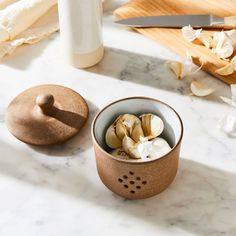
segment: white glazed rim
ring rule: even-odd
[[[135,97],[128,97],[121,99],[115,101],[109,104],[100,110],[95,117],[92,123],[91,130],[91,132],[92,138],[95,144],[99,149],[102,152],[107,155],[111,158],[117,161],[132,164],[139,164],[156,161],[161,159],[164,158],[169,155],[169,153],[173,152],[175,149],[180,143],[182,139],[183,135],[183,124],[182,120],[179,115],[172,107],[165,103],[157,99],[149,97],[137,96],[133,96]],[[122,101],[128,100],[132,100],[133,99],[137,99],[150,100],[155,102],[160,103],[172,110],[174,112],[180,123],[181,130],[180,135],[176,143],[172,149],[167,153],[161,157],[156,158],[152,159],[143,160],[143,159],[136,161],[138,160],[124,160],[116,157],[112,155],[106,151],[99,145],[95,135],[95,125],[98,118],[107,108],[113,105]]]

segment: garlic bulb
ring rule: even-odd
[[[143,132],[144,132],[144,136],[148,138],[148,140],[152,139],[160,135],[162,132],[164,128],[164,124],[162,120],[157,116],[152,114],[144,114],[140,116],[142,124]]]

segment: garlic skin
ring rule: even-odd
[[[164,128],[164,124],[162,120],[158,116],[151,114],[144,114],[140,116],[141,120],[142,128],[143,128],[144,136],[149,140],[155,138],[161,134],[163,132]]]
[[[195,80],[194,79],[191,83],[190,87],[191,91],[195,96],[202,97],[207,96],[214,92],[214,89],[210,88],[205,84],[201,82]]]
[[[202,31],[202,29],[199,29],[195,30],[190,26],[192,25],[187,25],[189,26],[185,26],[181,29],[183,37],[185,37],[183,38],[189,42],[191,42],[198,38]]]
[[[115,149],[122,147],[122,142],[117,135],[115,129],[114,124],[112,124],[107,130],[105,137],[105,138],[106,143],[110,148]]]
[[[198,37],[199,41],[201,41],[203,45],[207,47],[208,48],[212,48],[214,44],[212,36],[206,33],[201,33]]]
[[[116,157],[123,160],[129,160],[132,158],[123,150],[125,149],[119,148],[114,150],[113,150],[109,153],[112,155],[115,157]]]

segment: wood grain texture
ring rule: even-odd
[[[114,15],[119,19],[124,19],[133,17],[155,15],[169,15],[173,14],[177,15],[186,14],[213,14],[217,16],[222,17],[233,15],[236,15],[236,0],[166,0],[132,0],[121,7],[114,12]],[[201,65],[199,58],[204,62],[202,69],[208,72],[228,84],[236,84],[236,72],[227,76],[221,76],[215,73],[215,70],[225,66],[228,62],[220,59],[211,52],[211,50],[202,45],[188,42],[183,38],[180,29],[154,28],[135,28],[136,31],[162,44],[185,58],[187,50],[194,58],[194,64]],[[212,30],[204,30],[209,33],[212,34]]]

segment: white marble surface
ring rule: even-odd
[[[195,78],[203,80],[216,89],[216,93],[208,98],[202,99],[189,96],[189,85],[191,78],[181,81],[175,81],[173,74],[163,65],[167,59],[180,59],[176,54],[136,33],[112,23],[113,18],[108,10],[104,19],[104,40],[106,48],[105,58],[100,64],[88,70],[78,70],[64,64],[60,55],[59,35],[56,35],[38,44],[19,48],[14,55],[4,60],[0,66],[0,108],[1,112],[0,135],[0,236],[39,236],[118,235],[158,235],[167,236],[171,235],[186,236],[236,236],[236,139],[229,138],[217,128],[218,122],[224,114],[236,113],[233,109],[220,101],[219,95],[229,96],[230,88],[203,72],[196,73]],[[185,130],[181,154],[180,166],[177,177],[169,189],[157,196],[150,199],[134,201],[126,200],[110,192],[101,182],[97,174],[90,133],[91,122],[96,112],[105,105],[113,100],[132,95],[150,96],[167,102],[177,110],[183,119]],[[64,145],[51,148],[34,148],[18,141],[8,131],[2,119],[2,111],[14,96],[28,87],[46,83],[52,83],[64,85],[75,89],[87,99],[90,109],[90,118],[80,135]]]

